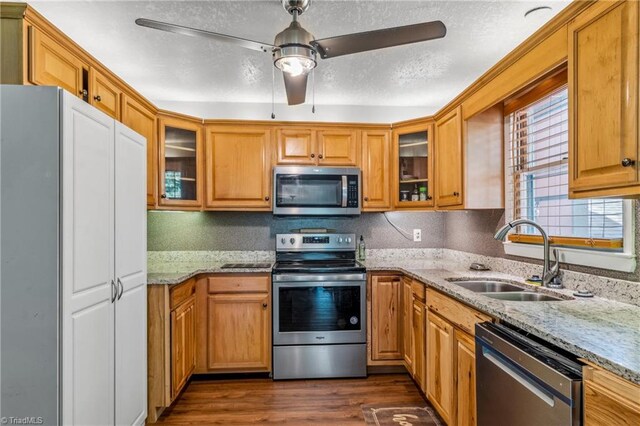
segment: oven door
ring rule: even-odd
[[[273,213],[277,215],[355,215],[360,214],[360,174],[358,169],[336,168],[315,168],[286,166],[274,167],[274,192]]]
[[[328,276],[300,274],[302,275],[274,275],[273,284],[273,345],[293,345],[355,343],[366,343],[366,274],[349,274]]]

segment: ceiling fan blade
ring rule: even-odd
[[[285,72],[283,72],[286,94],[287,92],[288,105],[296,105],[304,103],[306,95],[307,82],[308,76],[307,74],[303,74],[296,76],[292,76]]]
[[[138,18],[135,22],[137,25],[154,29],[195,37],[202,37],[243,47],[249,49],[264,52],[270,52],[275,46],[266,43],[262,43],[237,37],[188,27],[142,18]]]
[[[433,22],[422,23],[404,26],[351,34],[327,38],[313,41],[312,43],[322,58],[326,59],[344,55],[402,45],[425,41],[444,37],[447,31],[445,25],[440,21],[431,21]]]

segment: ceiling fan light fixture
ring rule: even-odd
[[[293,76],[306,75],[315,68],[317,64],[316,59],[316,54],[314,50],[305,46],[289,46],[278,49],[274,53],[274,65],[283,72]]]

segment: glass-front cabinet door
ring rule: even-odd
[[[202,134],[202,127],[198,121],[180,117],[164,115],[159,115],[159,134],[160,138],[159,151],[159,182],[160,194],[159,205],[167,207],[173,206],[178,207],[200,209],[202,205]]]
[[[434,206],[433,192],[434,186],[433,175],[433,122],[426,122],[398,128],[394,130],[394,174],[392,191],[393,191],[394,206],[398,209],[419,209]]]

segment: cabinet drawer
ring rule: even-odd
[[[590,410],[586,410],[587,418],[592,418],[594,424],[606,424],[594,420],[607,413],[612,419],[623,414],[628,412],[629,416],[621,416],[629,419],[633,418],[640,421],[640,386],[627,381],[614,374],[596,367],[588,365],[583,367],[583,373],[585,389],[585,405]],[[627,424],[621,421],[619,424]],[[634,424],[636,423],[630,422],[628,424]]]
[[[252,293],[269,292],[270,284],[270,279],[268,275],[257,275],[235,274],[231,275],[208,277],[208,293]]]
[[[458,327],[474,336],[475,334],[475,324],[481,322],[492,321],[491,317],[461,303],[434,290],[427,289],[427,303],[429,308]]]
[[[173,287],[170,291],[170,309],[173,310],[186,300],[191,296],[195,294],[195,278],[192,278],[183,283]]]
[[[423,301],[425,301],[425,297],[426,293],[425,285],[419,281],[413,280],[411,285],[413,296]]]

